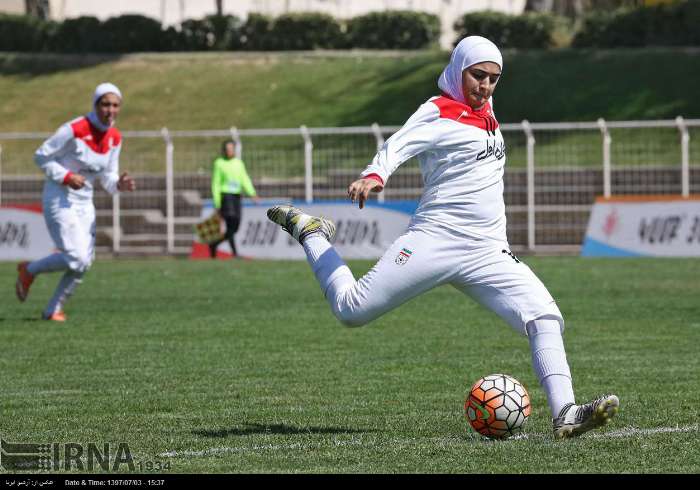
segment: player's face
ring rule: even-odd
[[[471,66],[465,69],[462,74],[463,78],[463,93],[468,105],[475,110],[481,109],[492,95],[500,78],[501,72],[499,65],[492,62],[482,62]]]
[[[115,122],[121,108],[121,99],[115,94],[109,93],[102,96],[98,101],[95,108],[98,117],[101,123],[110,126]]]
[[[234,157],[235,155],[235,147],[233,143],[227,143],[225,146],[225,153],[227,158],[230,159]]]

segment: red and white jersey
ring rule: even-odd
[[[75,119],[61,126],[56,133],[44,142],[35,153],[35,161],[48,178],[44,188],[44,199],[65,198],[74,203],[92,202],[95,179],[99,178],[104,189],[111,194],[117,193],[119,165],[119,156],[121,148],[121,136],[118,130],[112,126],[103,132],[92,124],[88,118],[84,116]],[[79,190],[73,190],[65,184],[66,178],[71,173],[83,175],[86,179],[84,187]]]
[[[503,194],[503,178],[506,152],[503,138],[489,102],[477,112],[466,105],[446,97],[432,97],[418,108],[401,129],[389,138],[362,175],[376,174],[386,183],[391,174],[404,162],[415,156],[419,161],[424,184],[423,194],[417,210],[408,228],[432,223],[468,236],[506,241],[506,221]]]

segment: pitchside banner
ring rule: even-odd
[[[402,201],[380,204],[375,202],[367,203],[364,209],[360,210],[356,205],[344,202],[327,202],[315,204],[297,203],[307,214],[326,217],[334,221],[337,228],[334,245],[339,254],[346,259],[376,259],[406,230],[411,216],[416,209],[417,201]],[[272,201],[258,204],[247,204],[243,206],[241,223],[235,238],[239,255],[243,257],[271,259],[306,259],[304,251],[292,237],[267,218],[266,212],[269,207],[280,203]],[[209,256],[209,247],[195,236],[192,249],[191,258],[204,258]],[[201,216],[203,221],[215,213],[210,201],[205,203]],[[230,256],[231,252],[229,245],[225,241],[219,245],[219,255]]]
[[[622,196],[611,198],[598,198],[593,208],[582,250],[582,256],[617,256],[700,257],[700,196],[685,198],[678,196]]]
[[[0,207],[0,261],[35,260],[50,254],[54,251],[55,247],[47,229],[40,205],[28,205],[24,206],[16,206]]]

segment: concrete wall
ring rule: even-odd
[[[0,13],[19,14],[25,14],[25,0],[0,0]]]

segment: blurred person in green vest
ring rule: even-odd
[[[214,206],[219,214],[226,224],[226,232],[220,240],[210,243],[210,258],[216,258],[216,252],[218,247],[224,240],[228,240],[234,257],[238,256],[233,235],[238,231],[241,219],[241,198],[243,193],[258,202],[259,199],[251,180],[246,170],[244,162],[240,159],[235,157],[235,143],[229,140],[222,143],[222,155],[213,162],[212,183],[212,195]]]

